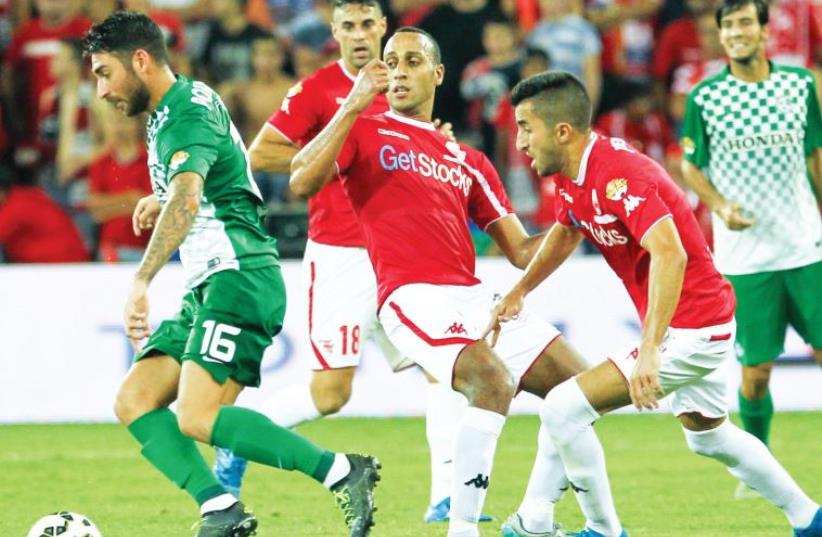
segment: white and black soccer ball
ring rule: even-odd
[[[64,511],[47,515],[36,522],[28,532],[27,537],[102,537],[102,535],[94,523],[90,519],[80,514]]]

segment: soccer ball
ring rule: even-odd
[[[45,516],[36,522],[28,532],[27,537],[103,537],[97,528],[94,523],[84,516],[73,512],[62,511]]]

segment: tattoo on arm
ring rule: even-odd
[[[172,254],[182,243],[188,234],[198,214],[203,191],[203,179],[197,173],[185,172],[174,177],[172,183],[171,194],[157,221],[153,234],[136,275],[136,279],[150,282],[156,274],[168,260]]]

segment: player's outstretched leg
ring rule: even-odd
[[[581,509],[586,517],[586,528],[578,534],[582,537],[626,537],[615,510],[606,469],[604,453],[591,424],[601,417],[591,405],[580,387],[575,377],[560,384],[547,395],[540,409],[540,417],[564,463],[569,486],[574,492]],[[610,364],[605,363],[583,374],[592,376],[602,372],[603,378],[623,382]]]
[[[742,430],[725,418],[711,420],[695,414],[683,414],[680,418],[689,448],[695,453],[718,460],[726,466],[730,473],[782,510],[797,535],[806,536],[822,537],[822,518],[819,514],[819,506],[807,496],[774,457],[764,444],[752,435]],[[813,530],[813,524],[817,524],[817,529]]]
[[[295,384],[276,391],[264,404],[264,413],[276,424],[286,428],[293,428],[305,422],[313,420],[323,415],[317,407],[313,399],[311,388],[306,384]],[[247,466],[247,460],[238,456],[227,449],[217,448],[215,462],[213,471],[218,481],[231,493],[239,498],[242,482]]]
[[[517,511],[504,522],[500,530],[504,537],[561,537],[565,535],[554,520],[554,505],[570,485],[565,475],[562,460],[544,424],[538,432],[538,450],[524,498]]]

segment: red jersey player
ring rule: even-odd
[[[725,377],[720,367],[734,357],[734,297],[730,284],[716,270],[683,192],[656,162],[634,150],[623,140],[591,133],[589,99],[582,84],[567,72],[547,72],[522,81],[511,93],[518,124],[518,148],[533,158],[533,166],[541,175],[558,174],[557,220],[526,273],[495,309],[492,327],[519,315],[525,295],[551,274],[585,236],[594,243],[624,284],[643,322],[641,344],[611,356],[603,363],[561,384],[548,395],[539,414],[564,462],[569,479],[587,519],[583,537],[617,537],[625,534],[613,508],[602,451],[587,446],[583,435],[602,414],[633,402],[639,410],[658,407],[657,398],[672,393],[671,408],[681,421],[688,446],[696,453],[724,462],[731,473],[783,509],[799,537],[822,536],[822,510],[803,493],[762,443],[727,420]],[[542,527],[528,527],[529,534],[516,528],[517,521],[529,516],[526,503],[507,522],[509,536],[541,534]],[[532,482],[543,478],[532,473]]]
[[[555,385],[573,374],[584,362],[551,325],[525,312],[504,328],[495,351],[480,337],[496,294],[474,276],[475,255],[470,238],[468,218],[487,231],[512,263],[521,268],[529,263],[541,237],[529,237],[514,214],[497,173],[483,153],[456,143],[437,132],[431,121],[435,91],[445,75],[438,46],[429,34],[415,28],[402,28],[385,44],[384,63],[374,60],[361,69],[354,86],[329,124],[292,159],[291,188],[307,196],[317,192],[330,178],[326,170],[336,164],[342,178],[342,184],[363,229],[367,250],[376,271],[380,320],[391,343],[438,380],[465,394],[470,402],[459,427],[455,444],[449,537],[478,537],[477,520],[489,483],[494,451],[509,405],[517,387],[542,397]],[[542,475],[549,476],[535,487],[554,501],[568,485],[546,432],[539,440],[547,455],[537,463]],[[370,112],[372,100],[385,90],[392,110],[377,114]]]
[[[305,421],[338,412],[350,398],[354,374],[361,359],[364,342],[372,333],[394,371],[412,365],[387,340],[377,318],[377,293],[374,272],[367,254],[361,229],[340,182],[334,179],[309,200],[309,238],[303,260],[303,271],[309,306],[308,331],[313,356],[311,385],[288,386],[274,394],[265,405],[272,420],[282,426],[293,427]],[[333,11],[332,31],[341,48],[341,59],[315,72],[290,89],[280,107],[263,127],[250,147],[252,169],[287,174],[292,157],[329,122],[352,87],[359,69],[379,54],[380,42],[386,31],[386,21],[376,0],[338,0]],[[465,399],[446,386],[430,382],[426,420],[426,431],[431,454],[431,483],[430,504],[425,516],[426,522],[443,521],[448,517],[452,452],[456,425],[466,405]],[[244,464],[227,453],[218,451],[216,473],[225,485],[239,487]],[[387,111],[388,105],[384,96],[378,96],[370,106],[373,112]]]

